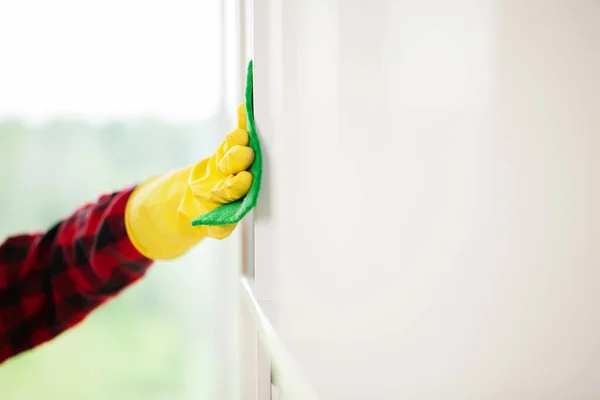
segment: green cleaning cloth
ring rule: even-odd
[[[247,128],[249,136],[249,147],[253,149],[255,154],[255,158],[253,163],[248,171],[252,174],[253,180],[250,188],[247,194],[241,199],[231,203],[222,206],[205,214],[201,215],[192,221],[192,226],[198,226],[205,225],[218,226],[236,224],[256,205],[260,189],[262,177],[262,155],[253,114],[253,76],[252,61],[248,63],[245,94],[245,105],[247,120]]]

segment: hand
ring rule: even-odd
[[[238,107],[238,127],[230,132],[214,154],[210,157],[192,166],[161,175],[143,183],[136,188],[130,197],[125,215],[127,231],[130,239],[139,252],[150,259],[173,259],[183,254],[205,237],[223,239],[230,236],[236,225],[191,227],[191,220],[220,206],[241,199],[251,187],[253,177],[247,170],[254,160],[254,152],[248,145],[249,138],[246,129],[246,119],[245,108],[243,104]]]
[[[189,185],[196,200],[202,207],[198,215],[211,211],[222,205],[238,200],[247,194],[252,184],[252,176],[247,170],[254,161],[254,151],[248,146],[249,138],[246,128],[246,118],[245,107],[242,103],[238,108],[238,127],[229,133],[218,149],[210,158],[199,163],[194,167],[190,175]],[[236,225],[227,225],[207,227],[207,236],[218,239],[228,238]]]

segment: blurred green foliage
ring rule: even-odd
[[[47,344],[0,365],[0,400],[44,400],[48,399],[117,400],[143,399],[152,400],[202,399],[213,398],[215,382],[215,334],[211,327],[216,295],[211,287],[212,271],[208,266],[197,266],[198,254],[208,250],[201,249],[177,261],[155,265],[144,279],[92,314],[83,323]],[[179,167],[208,155],[218,141],[215,120],[191,126],[175,125],[157,120],[115,121],[95,124],[74,120],[58,120],[41,124],[33,124],[15,120],[0,121],[0,239],[12,234],[47,228],[85,202],[92,201],[102,193],[120,189],[171,168]]]

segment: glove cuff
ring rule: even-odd
[[[128,201],[125,213],[125,223],[128,235],[132,243],[139,252],[146,257],[153,260],[167,260],[179,257],[185,253],[206,236],[206,227],[192,227],[191,222],[198,214],[202,213],[202,206],[195,200],[188,183],[190,174],[194,165],[186,168],[174,171],[152,178],[137,186],[132,193]]]

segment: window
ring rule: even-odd
[[[168,169],[186,165],[210,154],[225,133],[221,117],[221,15],[220,0],[152,2],[140,0],[22,0],[0,2],[0,222],[0,237],[45,228],[103,192],[117,190]],[[219,299],[226,294],[219,293],[219,243],[206,242],[178,261],[155,264],[146,278],[95,312],[84,323],[51,342],[0,366],[2,400],[45,399],[125,400],[142,398],[147,400],[215,398],[223,373],[219,344]]]

